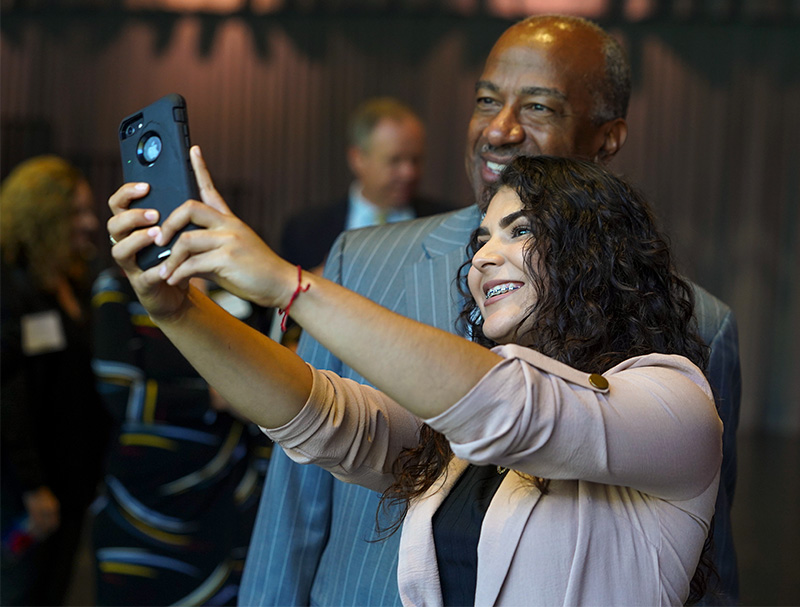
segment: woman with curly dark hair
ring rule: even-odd
[[[674,272],[667,242],[658,231],[650,209],[638,192],[594,163],[558,158],[518,157],[506,171],[498,185],[512,190],[520,200],[519,220],[526,237],[522,256],[535,295],[503,340],[484,331],[483,307],[494,303],[472,295],[466,274],[459,285],[466,303],[460,317],[473,341],[489,348],[508,342],[524,345],[572,367],[603,372],[633,356],[652,353],[681,354],[704,370],[707,360],[707,348],[692,326],[693,297],[690,286]],[[419,483],[426,473],[409,475],[424,491],[435,479],[452,456],[444,436],[431,432],[432,442],[421,441],[420,451],[441,451],[442,455],[420,455],[426,469],[432,460],[441,458],[441,463],[432,466],[429,481]],[[474,233],[465,269],[481,261],[480,251],[486,240],[486,227]],[[405,499],[419,492],[398,487],[397,496]],[[511,284],[501,290],[514,292],[516,285]],[[503,193],[502,200],[509,199],[510,192]],[[546,482],[537,482],[546,492]],[[513,194],[509,204],[516,206]],[[418,459],[408,453],[408,460]]]
[[[207,379],[242,413],[255,421],[297,461],[319,464],[345,481],[361,484],[404,504],[398,579],[402,600],[407,605],[520,604],[683,604],[687,599],[712,519],[721,461],[721,427],[702,368],[706,352],[693,330],[691,292],[673,269],[668,248],[642,198],[625,183],[592,163],[545,157],[516,159],[506,170],[471,246],[471,261],[462,273],[467,304],[463,314],[472,341],[411,321],[326,280],[300,271],[279,258],[232,214],[214,189],[197,150],[192,157],[206,206],[188,201],[158,229],[143,210],[128,210],[129,203],[147,190],[128,183],[111,198],[113,252],[153,319]],[[206,275],[241,296],[288,311],[314,337],[383,391],[309,367],[293,354],[228,317],[185,282],[192,275]],[[162,266],[141,273],[134,254],[148,244],[165,242],[188,220],[207,229],[184,233]]]

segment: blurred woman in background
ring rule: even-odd
[[[0,188],[0,211],[2,215],[2,410],[2,581],[0,595],[3,604],[28,605],[58,605],[64,603],[86,508],[93,498],[101,469],[108,421],[94,387],[90,349],[89,296],[92,279],[90,264],[96,249],[93,241],[98,225],[91,188],[79,170],[58,156],[41,156],[26,160],[12,171]]]

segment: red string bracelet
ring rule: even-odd
[[[302,284],[302,267],[297,264],[298,274],[298,284],[288,304],[285,309],[279,309],[278,312],[282,317],[281,326],[281,330],[285,332],[287,329],[287,325],[290,309],[295,300],[301,292],[307,292],[310,288],[310,283],[303,287]]]

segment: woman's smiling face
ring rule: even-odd
[[[480,248],[473,257],[468,277],[470,292],[478,305],[484,320],[483,331],[486,337],[500,344],[515,343],[517,329],[536,300],[536,292],[525,263],[525,249],[531,235],[529,220],[522,214],[523,206],[518,195],[510,188],[502,187],[492,199],[479,229],[478,240]],[[536,263],[535,252],[532,263]]]

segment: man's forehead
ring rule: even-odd
[[[563,101],[568,95],[573,85],[582,88],[587,79],[602,78],[605,61],[600,49],[589,44],[565,44],[563,39],[545,42],[537,41],[526,43],[527,37],[516,37],[506,40],[501,39],[489,55],[478,85],[489,83],[520,95],[530,95],[543,94],[558,97]]]
[[[524,49],[522,53],[510,51],[498,56],[492,61],[488,61],[482,74],[475,86],[476,92],[487,91],[503,95],[512,94],[521,98],[544,97],[564,102],[568,100],[569,85],[575,72],[549,56],[530,49]]]
[[[592,62],[603,57],[602,42],[597,32],[586,27],[580,27],[571,22],[547,20],[524,22],[515,25],[504,32],[495,44],[487,59],[487,67],[494,62],[510,62],[522,65],[526,63],[538,63],[541,68],[545,63],[563,66],[581,57],[580,63]]]

